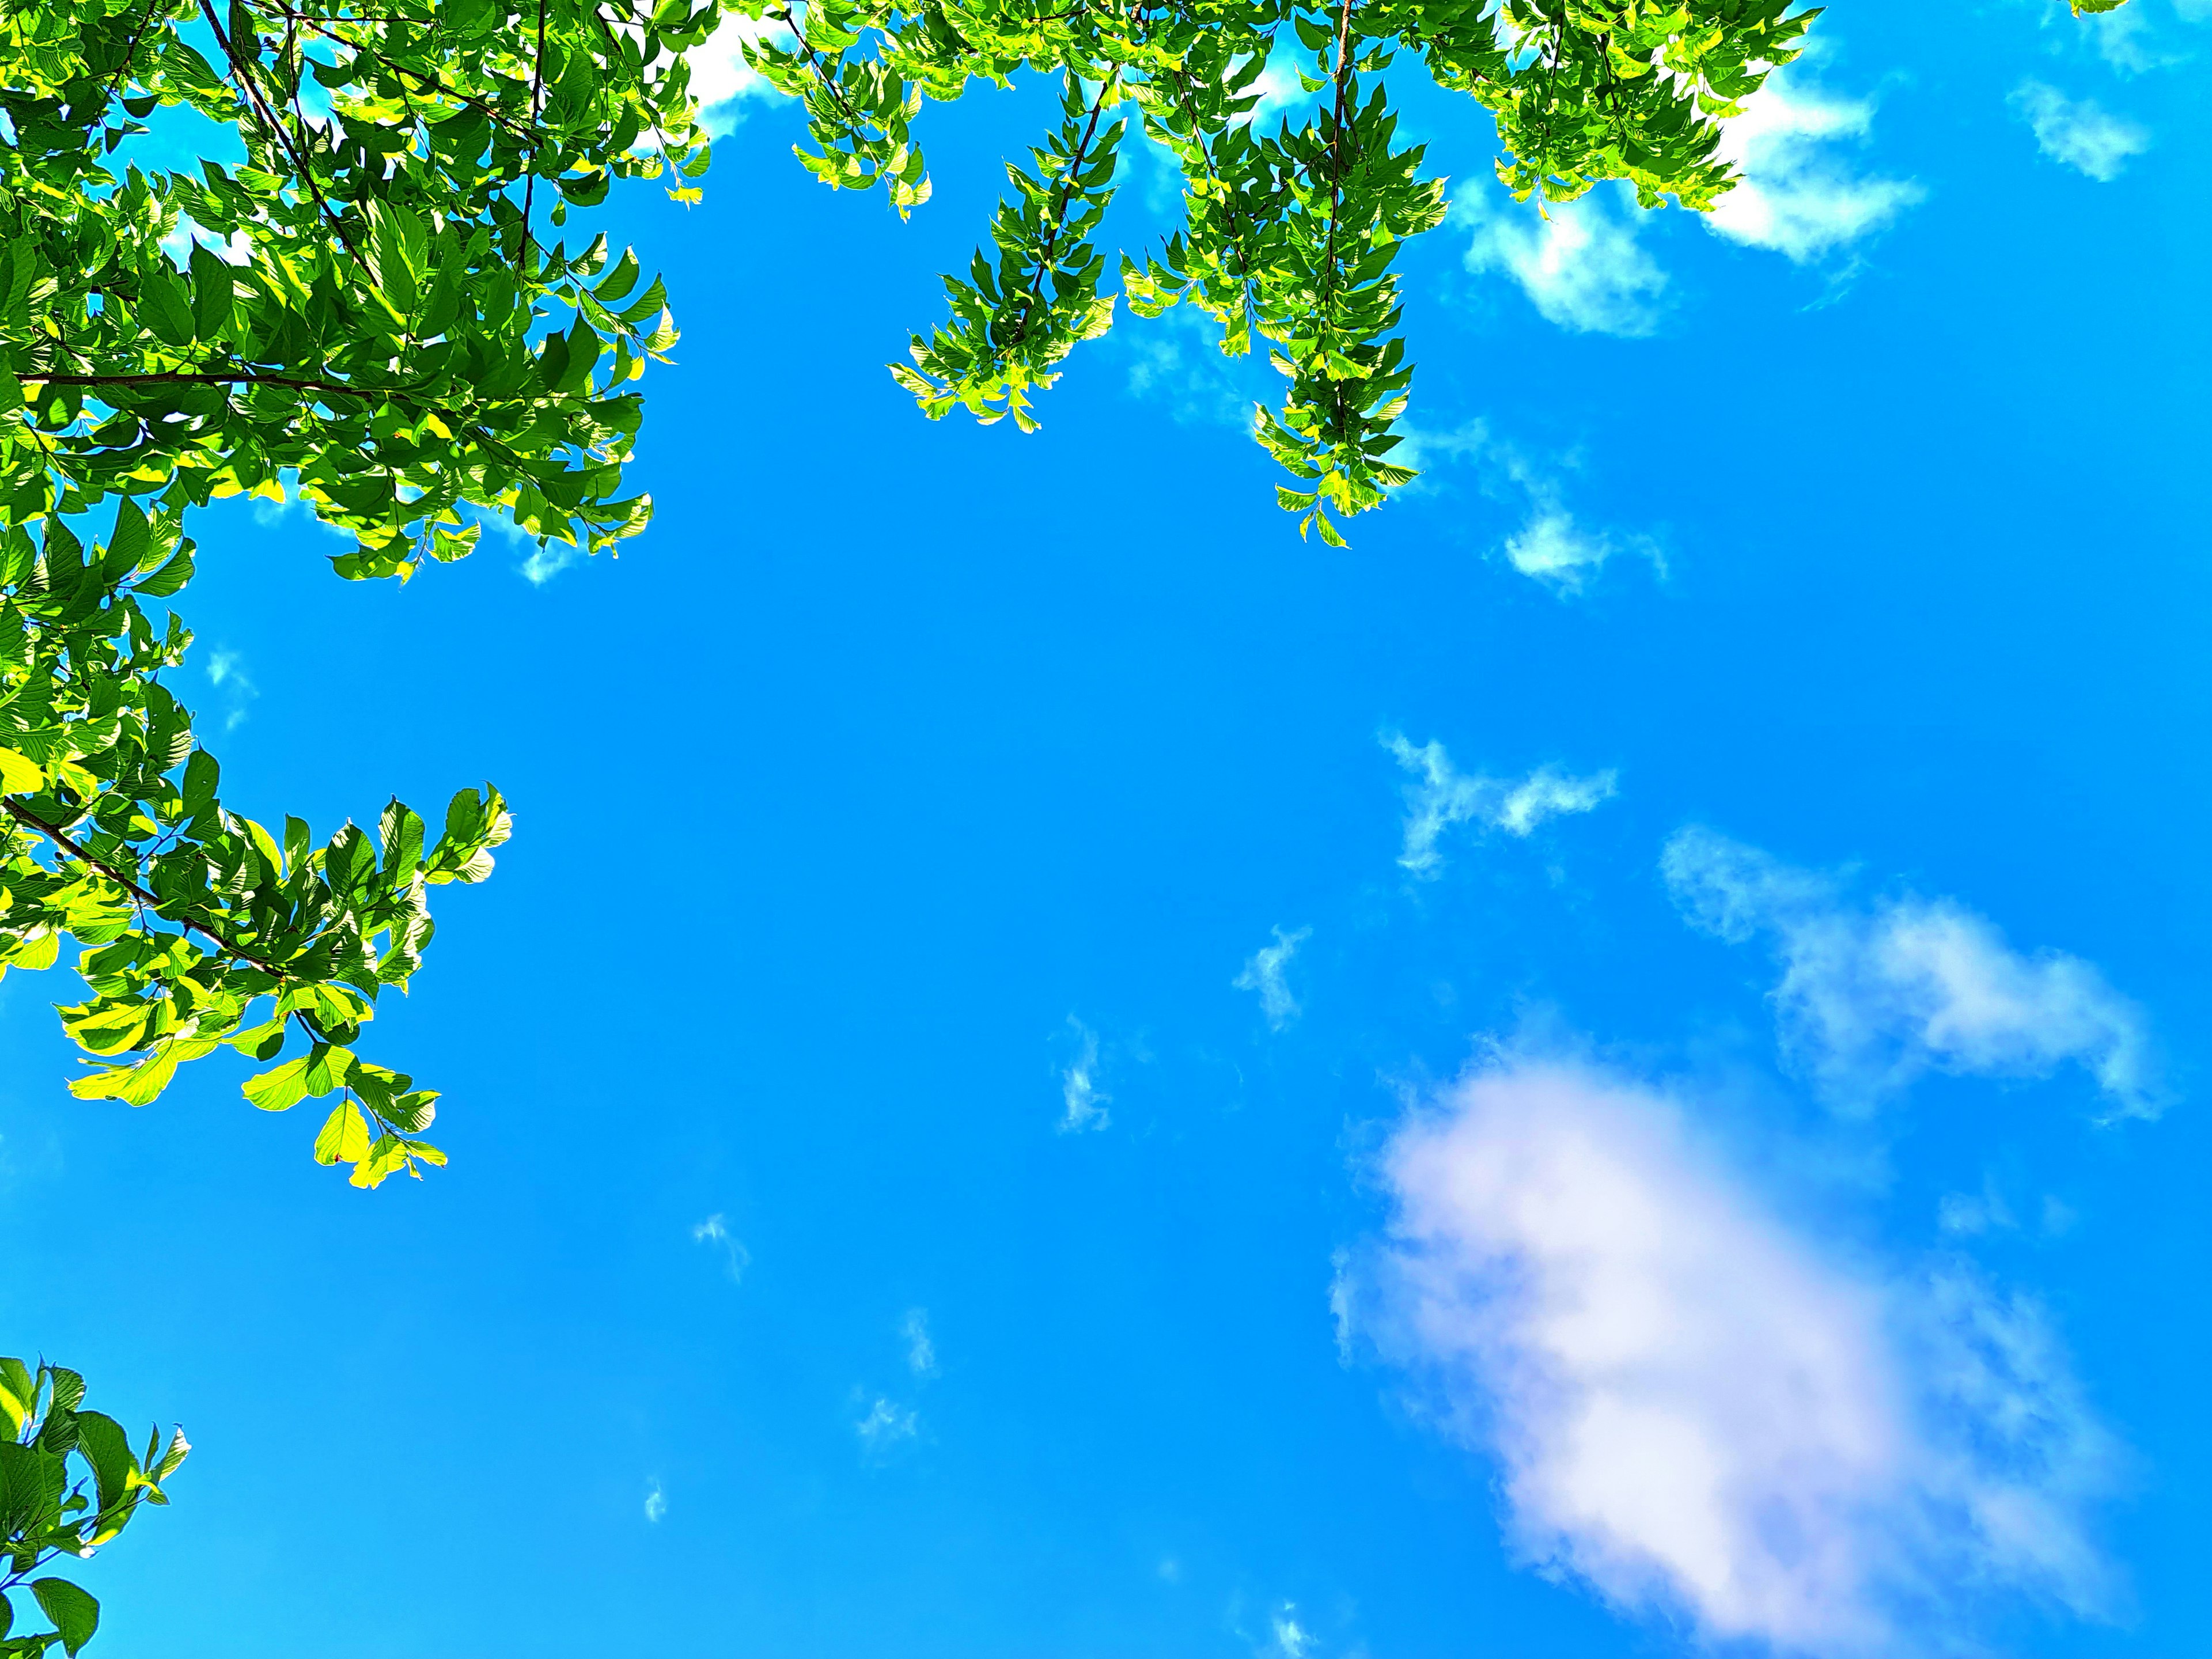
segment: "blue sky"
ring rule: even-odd
[[[609,220],[666,273],[684,342],[654,379],[639,470],[659,515],[625,556],[558,567],[505,543],[400,588],[337,583],[311,522],[240,511],[203,524],[193,693],[241,807],[332,823],[492,777],[518,814],[494,881],[443,898],[435,950],[374,1050],[441,1087],[447,1172],[363,1195],[307,1162],[312,1123],[250,1112],[215,1064],[144,1112],[70,1101],[49,983],[0,984],[0,1196],[14,1345],[82,1368],[105,1410],[184,1423],[198,1449],[162,1511],[92,1568],[108,1657],[612,1653],[1322,1659],[1863,1651],[2184,1656],[2212,1638],[2203,1569],[2206,1013],[2208,452],[2207,9],[2147,0],[2094,24],[2021,0],[1947,13],[1874,0],[1842,9],[1734,141],[1754,184],[1716,227],[1597,197],[1543,225],[1487,185],[1487,123],[1424,88],[1401,92],[1456,206],[1404,260],[1423,482],[1331,550],[1298,542],[1241,410],[1273,388],[1174,320],[1123,325],[1071,360],[1036,435],[920,419],[881,368],[940,314],[935,272],[966,261],[1010,155],[1048,118],[1048,88],[928,112],[935,198],[911,221],[818,187],[791,160],[792,112],[734,78],[704,206],[620,201]],[[1135,155],[1107,238],[1133,247],[1166,220],[1161,169]]]

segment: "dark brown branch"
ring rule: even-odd
[[[21,382],[85,386],[141,384],[270,385],[294,390],[371,398],[409,397],[414,387],[366,388],[340,383],[245,372],[217,373],[180,371],[161,371],[132,374],[27,374],[18,376]]]
[[[286,970],[234,943],[216,929],[186,917],[164,915],[160,898],[133,878],[90,852],[62,830],[42,820],[13,799],[0,800],[7,813],[19,823],[47,836],[61,851],[98,871],[167,920],[210,939],[222,950],[251,963],[282,981],[289,977]]]
[[[1018,348],[1025,337],[1044,282],[1052,270],[1056,240],[1064,226],[1068,202],[1076,187],[1109,97],[1118,83],[1121,70],[1118,66],[1103,84],[1097,100],[1093,103],[1085,131],[1064,171],[1023,311],[1011,343]]]

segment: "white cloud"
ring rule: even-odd
[[[718,1212],[690,1230],[694,1242],[713,1246],[723,1255],[728,1274],[732,1282],[740,1282],[751,1258],[747,1248],[728,1231],[725,1217]]]
[[[1382,741],[1402,767],[1419,778],[1405,789],[1409,811],[1404,827],[1404,848],[1398,863],[1419,875],[1437,871],[1443,861],[1437,846],[1445,830],[1470,821],[1524,839],[1547,817],[1590,811],[1615,794],[1617,774],[1612,770],[1579,778],[1551,765],[1541,766],[1518,781],[1457,772],[1438,740],[1417,747],[1400,734],[1390,733]]]
[[[1061,1133],[1079,1133],[1090,1129],[1105,1129],[1111,1121],[1105,1106],[1112,1097],[1098,1087],[1099,1048],[1096,1034],[1072,1015],[1067,1021],[1078,1041],[1077,1057],[1060,1073],[1065,1112],[1057,1127]]]
[[[2125,76],[2135,76],[2172,67],[2187,61],[2190,54],[2168,49],[2160,37],[2147,6],[2139,0],[2107,13],[2087,15],[2070,21],[2087,31],[2098,52],[2111,67]],[[2185,19],[2200,21],[2207,11],[2184,0],[2175,7]]]
[[[656,1480],[652,1483],[643,1505],[644,1516],[649,1523],[659,1523],[665,1516],[667,1507],[664,1492],[659,1482]]]
[[[1286,1602],[1271,1619],[1272,1651],[1282,1659],[1306,1659],[1314,1648],[1314,1634],[1299,1623],[1295,1605]]]
[[[1517,504],[1525,514],[1522,526],[1505,538],[1500,550],[1516,569],[1552,587],[1563,599],[1583,592],[1615,552],[1632,551],[1648,557],[1662,575],[1666,562],[1648,536],[1622,536],[1586,527],[1567,507],[1558,471],[1575,465],[1571,455],[1552,465],[1540,462],[1513,443],[1493,436],[1485,422],[1478,419],[1446,432],[1401,426],[1402,442],[1392,458],[1401,465],[1425,471],[1454,461],[1472,460],[1482,466],[1485,494]],[[1411,489],[1427,487],[1418,479]]]
[[[707,41],[689,54],[691,93],[702,107],[702,125],[711,135],[726,136],[744,119],[745,101],[781,95],[744,59],[744,46],[772,36],[788,42],[792,36],[780,23],[728,13]]]
[[[1810,262],[1875,233],[1925,196],[1915,182],[1863,175],[1851,169],[1835,152],[1836,144],[1868,138],[1874,111],[1872,101],[1838,97],[1796,82],[1788,69],[1775,71],[1739,117],[1726,122],[1718,154],[1738,168],[1742,181],[1723,196],[1705,220],[1709,228],[1731,240],[1780,252],[1795,263]]]
[[[2149,149],[2151,135],[2142,125],[2107,112],[2091,100],[2074,100],[2051,86],[2027,80],[2012,94],[2011,102],[2028,123],[2042,153],[2100,183],[2118,179],[2129,158]]]
[[[2144,1016],[2083,959],[2049,950],[2028,957],[2011,950],[1993,924],[1951,900],[1892,899],[1863,908],[1850,905],[1832,878],[1783,865],[1764,852],[1695,826],[1670,837],[1662,855],[1662,875],[1692,925],[1735,943],[1768,934],[1784,972],[1773,995],[1784,1048],[1805,1066],[1832,1104],[1863,1111],[1929,1071],[2021,1078],[2045,1078],[2070,1060],[2089,1073],[2109,1101],[2108,1115],[2154,1117],[2164,1104]]]
[[[854,1425],[856,1434],[868,1450],[880,1451],[916,1437],[919,1431],[918,1416],[913,1409],[898,1405],[885,1398],[878,1397]]]
[[[248,717],[250,703],[258,697],[258,690],[246,672],[241,653],[219,647],[211,653],[205,670],[210,684],[223,693],[229,706],[223,718],[223,731],[233,731]]]
[[[2124,1593],[2087,1531],[2087,1510],[2114,1483],[2121,1453],[2091,1415],[2045,1320],[2027,1300],[2000,1297],[1963,1267],[1889,1277],[1828,1258],[1691,1131],[1678,1105],[1647,1087],[1582,1064],[1503,1054],[1405,1121],[1381,1161],[1395,1212],[1363,1316],[1382,1350],[1420,1372],[1447,1431],[1497,1456],[1511,1540],[1534,1565],[1578,1577],[1620,1608],[1689,1617],[1703,1636],[1820,1655],[1911,1651],[1974,1590],[2020,1590],[2093,1617],[2115,1611]]]
[[[1270,1030],[1280,1031],[1302,1012],[1287,983],[1285,969],[1301,944],[1310,936],[1311,927],[1301,927],[1289,933],[1278,926],[1272,929],[1275,942],[1257,951],[1231,982],[1232,988],[1257,993]]]
[[[1610,537],[1583,528],[1571,514],[1563,510],[1540,508],[1504,545],[1508,559],[1518,571],[1569,592],[1578,592],[1616,549]]]
[[[909,1370],[919,1378],[934,1376],[939,1369],[936,1352],[929,1329],[926,1309],[917,1308],[908,1310],[900,1322],[899,1330],[908,1346],[907,1361]]]
[[[1472,273],[1501,273],[1516,281],[1540,315],[1556,325],[1577,331],[1636,337],[1651,334],[1660,319],[1658,302],[1668,279],[1639,243],[1632,192],[1595,190],[1571,203],[1523,205],[1498,200],[1487,180],[1479,180],[1476,188],[1455,204],[1454,220],[1474,231],[1464,262]]]

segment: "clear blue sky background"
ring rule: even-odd
[[[2115,1444],[2074,1507],[2124,1592],[2090,1619],[2000,1583],[1947,1607],[1925,1639],[2022,1654],[2191,1656],[2212,1641],[2205,1532],[2208,792],[2212,238],[2203,211],[2212,17],[2144,0],[2100,30],[2025,0],[1944,9],[1869,0],[1823,19],[1824,49],[1782,88],[1832,134],[1752,153],[1795,231],[1755,246],[1602,199],[1549,265],[1537,224],[1498,205],[1480,112],[1407,86],[1408,119],[1468,207],[1403,261],[1425,480],[1333,550],[1299,543],[1237,410],[1267,369],[1225,371],[1182,325],[1132,323],[1072,359],[1038,435],[920,419],[881,367],[941,314],[935,272],[966,262],[1012,155],[1049,114],[1046,88],[928,112],[935,199],[908,222],[802,173],[788,107],[745,98],[696,210],[634,193],[608,216],[666,276],[684,334],[679,366],[653,375],[639,470],[659,516],[630,553],[550,572],[506,543],[399,589],[333,580],[326,535],[298,515],[205,520],[191,693],[240,807],[331,823],[494,778],[518,825],[488,886],[442,891],[428,971],[374,1026],[374,1053],[441,1087],[448,1171],[365,1196],[307,1161],[312,1121],[252,1114],[216,1061],[144,1112],[70,1100],[50,979],[0,985],[0,1213],[9,1346],[77,1365],[117,1415],[182,1420],[198,1449],[160,1512],[94,1568],[106,1659],[676,1652],[848,1659],[1653,1655],[1699,1641],[1693,1604],[1629,1607],[1515,1553],[1497,1442],[1447,1431],[1416,1363],[1331,1311],[1339,1263],[1371,1257],[1394,1207],[1373,1158],[1404,1111],[1499,1036],[1674,1089],[1738,1171],[1814,1254],[1884,1284],[1943,1263],[2038,1310],[2075,1411]],[[2071,1062],[1923,1076],[1854,1118],[1778,1029],[1774,955],[1687,926],[1659,859],[1690,823],[1834,878],[1837,915],[1949,898],[2011,942],[2093,963],[2154,1050],[2163,1118],[2099,1122],[2114,1103]],[[1462,776],[1617,773],[1614,796],[1517,835],[1468,818],[1410,871],[1396,733],[1442,746]],[[1275,928],[1300,930],[1280,1030],[1236,978]],[[1133,247],[1165,220],[1155,162],[1135,155],[1106,240]],[[1579,592],[1514,566],[1545,517],[1586,552]],[[1086,1075],[1104,1118],[1062,1127]]]

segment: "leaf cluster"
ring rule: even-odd
[[[268,1065],[244,1089],[264,1109],[335,1096],[314,1153],[365,1187],[445,1158],[424,1139],[437,1095],[355,1051],[381,993],[406,986],[432,936],[427,889],[486,876],[510,821],[496,788],[459,792],[436,836],[402,803],[321,839],[295,817],[275,830],[230,810],[187,710],[163,682],[191,642],[176,609],[196,568],[187,517],[225,497],[296,501],[354,540],[332,567],[346,578],[400,577],[470,553],[487,515],[595,551],[641,531],[652,503],[623,487],[642,413],[637,382],[678,341],[663,283],[601,236],[573,251],[553,234],[621,179],[656,179],[689,202],[709,160],[684,59],[722,15],[708,0],[0,0],[0,970],[54,966],[69,939],[88,995],[59,1010],[64,1030],[93,1062],[71,1091],[142,1106],[160,1096],[181,1065],[227,1046]],[[199,120],[235,131],[246,158],[180,169],[141,165],[151,145]]]
[[[902,214],[928,198],[930,183],[913,126],[925,99],[956,99],[973,81],[1003,86],[1024,67],[1063,77],[1063,121],[1027,167],[1008,167],[1012,185],[966,277],[946,277],[951,318],[890,372],[933,419],[957,407],[1034,429],[1030,393],[1051,385],[1069,350],[1110,327],[1116,297],[1103,291],[1105,262],[1090,240],[1112,195],[1124,123],[1100,119],[1126,104],[1182,172],[1184,220],[1152,253],[1121,261],[1121,291],[1140,316],[1188,301],[1215,321],[1224,355],[1242,356],[1260,338],[1288,386],[1279,410],[1255,409],[1255,435],[1293,477],[1277,495],[1307,529],[1341,545],[1334,519],[1370,509],[1414,474],[1389,459],[1411,383],[1395,263],[1404,240],[1442,222],[1444,181],[1423,173],[1421,146],[1401,144],[1382,75],[1401,53],[1494,117],[1502,153],[1497,174],[1517,198],[1566,203],[1606,179],[1631,180],[1643,205],[1708,210],[1735,181],[1717,153],[1722,122],[1739,113],[1772,68],[1794,59],[1815,10],[1791,11],[1790,0],[744,0],[749,15],[778,23],[746,49],[767,80],[805,101],[810,142],[800,161],[834,188],[885,187]],[[1308,118],[1265,132],[1257,118],[1265,77],[1281,62],[1317,100]]]
[[[143,1454],[133,1450],[128,1432],[111,1417],[84,1408],[85,1384],[80,1374],[64,1368],[0,1357],[0,1508],[4,1508],[4,1569],[0,1569],[0,1659],[39,1659],[55,1645],[74,1656],[97,1631],[99,1602],[75,1582],[40,1570],[65,1558],[82,1560],[119,1535],[143,1504],[167,1504],[162,1484],[182,1464],[191,1448],[179,1430],[163,1440],[158,1428],[150,1432]],[[18,1595],[27,1589],[31,1602],[53,1628],[17,1632]]]

